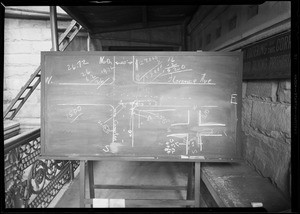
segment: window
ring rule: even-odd
[[[258,14],[258,5],[252,5],[248,7],[248,10],[247,15],[248,19],[250,19],[256,15]]]
[[[237,16],[235,15],[229,20],[228,25],[229,31],[234,30],[232,29],[236,28]]]
[[[219,26],[216,30],[216,38],[219,38],[221,35],[221,26]]]
[[[206,37],[206,44],[209,44],[211,41],[211,34],[208,34]]]

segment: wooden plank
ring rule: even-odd
[[[94,170],[93,161],[87,161],[88,168],[89,178],[89,184],[90,198],[95,198],[95,191],[94,176]]]
[[[191,200],[194,199],[194,172],[195,166],[194,168],[194,163],[191,163],[189,169],[188,174],[187,189],[187,200]]]
[[[240,159],[236,159],[228,158],[230,159],[224,158],[208,158],[196,160],[194,159],[178,159],[162,157],[140,157],[132,156],[134,157],[114,156],[93,156],[91,155],[87,156],[69,155],[65,156],[59,155],[41,155],[41,156],[37,158],[43,159],[47,159],[66,160],[84,160],[105,161],[144,161],[149,162],[147,161],[156,162],[209,162],[239,162],[242,160]]]
[[[268,212],[278,212],[286,210],[290,208],[290,203],[271,183],[267,178],[263,178],[251,168],[244,163],[237,163],[233,164],[225,163],[216,163],[212,164],[204,163],[202,166],[202,179],[206,186],[218,205],[221,207],[251,207],[251,202],[258,202],[262,203],[264,208],[266,208]]]
[[[186,186],[169,186],[151,185],[113,185],[115,184],[108,185],[103,185],[95,184],[94,187],[96,189],[142,189],[159,190],[186,190]]]
[[[15,121],[9,120],[4,120],[4,132],[12,129],[18,127],[20,127],[20,123]]]
[[[136,207],[134,208],[143,207],[177,207],[194,206],[194,201],[192,200],[186,200],[168,199],[163,200],[161,199],[157,200],[153,199],[125,199],[125,206],[126,208],[131,207]],[[85,199],[85,203],[88,204],[92,204],[94,200],[90,199]]]
[[[82,160],[80,162],[80,207],[85,207],[85,162],[86,161]]]
[[[195,184],[194,193],[195,197],[194,195],[195,201],[195,207],[200,207],[200,190],[201,186],[200,188],[201,173],[200,168],[201,170],[201,163],[195,163]]]

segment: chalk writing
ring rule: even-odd
[[[53,83],[51,82],[52,76],[49,77],[47,77],[45,81],[47,84]]]
[[[74,64],[67,64],[67,69],[68,71],[73,70],[77,70],[75,69],[82,68],[84,66],[89,64],[90,63],[85,60],[80,60]]]
[[[109,80],[110,80],[110,77],[109,77],[105,79],[99,78],[99,77],[92,74],[91,71],[90,72],[87,68],[85,71],[86,72],[81,72],[81,74],[84,78],[85,76],[85,80],[90,83],[94,83],[93,82],[97,85],[97,89],[98,89],[103,85]]]
[[[83,114],[81,111],[81,109],[82,111],[81,106],[76,106],[78,107],[74,108],[68,112],[67,117],[71,119],[71,122],[69,123],[73,123],[77,118]]]
[[[237,94],[232,94],[231,97],[231,103],[233,104],[237,104],[236,98]]]
[[[174,57],[154,57],[146,60],[144,59],[135,59],[135,66],[133,66],[133,81],[140,84],[188,84],[193,85],[191,84],[204,85],[215,85],[212,80],[208,78],[206,73],[202,73],[200,78],[190,78],[186,75],[183,75],[187,72],[194,72],[193,68],[189,68],[184,64],[175,61]],[[142,73],[138,72],[142,70],[147,72]]]

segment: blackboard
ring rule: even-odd
[[[101,159],[158,160],[185,161],[229,161],[239,159],[241,155],[241,143],[239,138],[241,115],[242,52],[91,52],[42,52],[41,57],[42,67],[41,94],[42,92],[41,156],[57,159],[85,159],[90,160]]]

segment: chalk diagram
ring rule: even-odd
[[[108,104],[72,104],[71,108],[65,109],[69,123],[75,123],[79,121],[87,111],[86,107],[95,105],[108,116],[101,118],[96,118],[99,132],[109,140],[106,145],[101,145],[101,151],[105,153],[117,153],[122,151],[122,147],[133,148],[138,147],[140,138],[135,137],[143,135],[143,131],[146,132],[154,127],[158,130],[164,130],[164,136],[158,140],[154,142],[161,147],[162,154],[169,155],[201,155],[205,150],[205,143],[203,139],[219,137],[227,137],[225,119],[220,121],[212,116],[217,114],[214,112],[222,112],[222,109],[217,106],[202,106],[160,105],[159,101],[154,99],[135,99],[131,101],[126,101],[120,100],[115,106]],[[114,56],[112,60],[100,57],[99,64],[105,64],[110,70],[102,70],[103,75],[110,71],[111,78],[109,82],[99,76],[91,75],[87,69],[82,77],[86,80],[86,84],[95,84],[97,90],[102,86],[110,87],[116,80],[116,66],[127,65],[132,66],[132,79],[135,84],[148,84],[153,85],[157,84],[186,85],[205,85],[210,86],[217,85],[208,76],[206,73],[199,74],[199,78],[192,77],[188,74],[194,70],[183,64],[178,63],[174,57],[161,56],[159,57],[155,56],[146,58],[132,56],[132,58],[118,62]],[[235,93],[231,97],[231,104],[236,104]],[[190,126],[198,126],[197,131],[189,131]],[[215,132],[216,127],[223,130],[222,132]],[[140,72],[141,70],[145,73]]]

